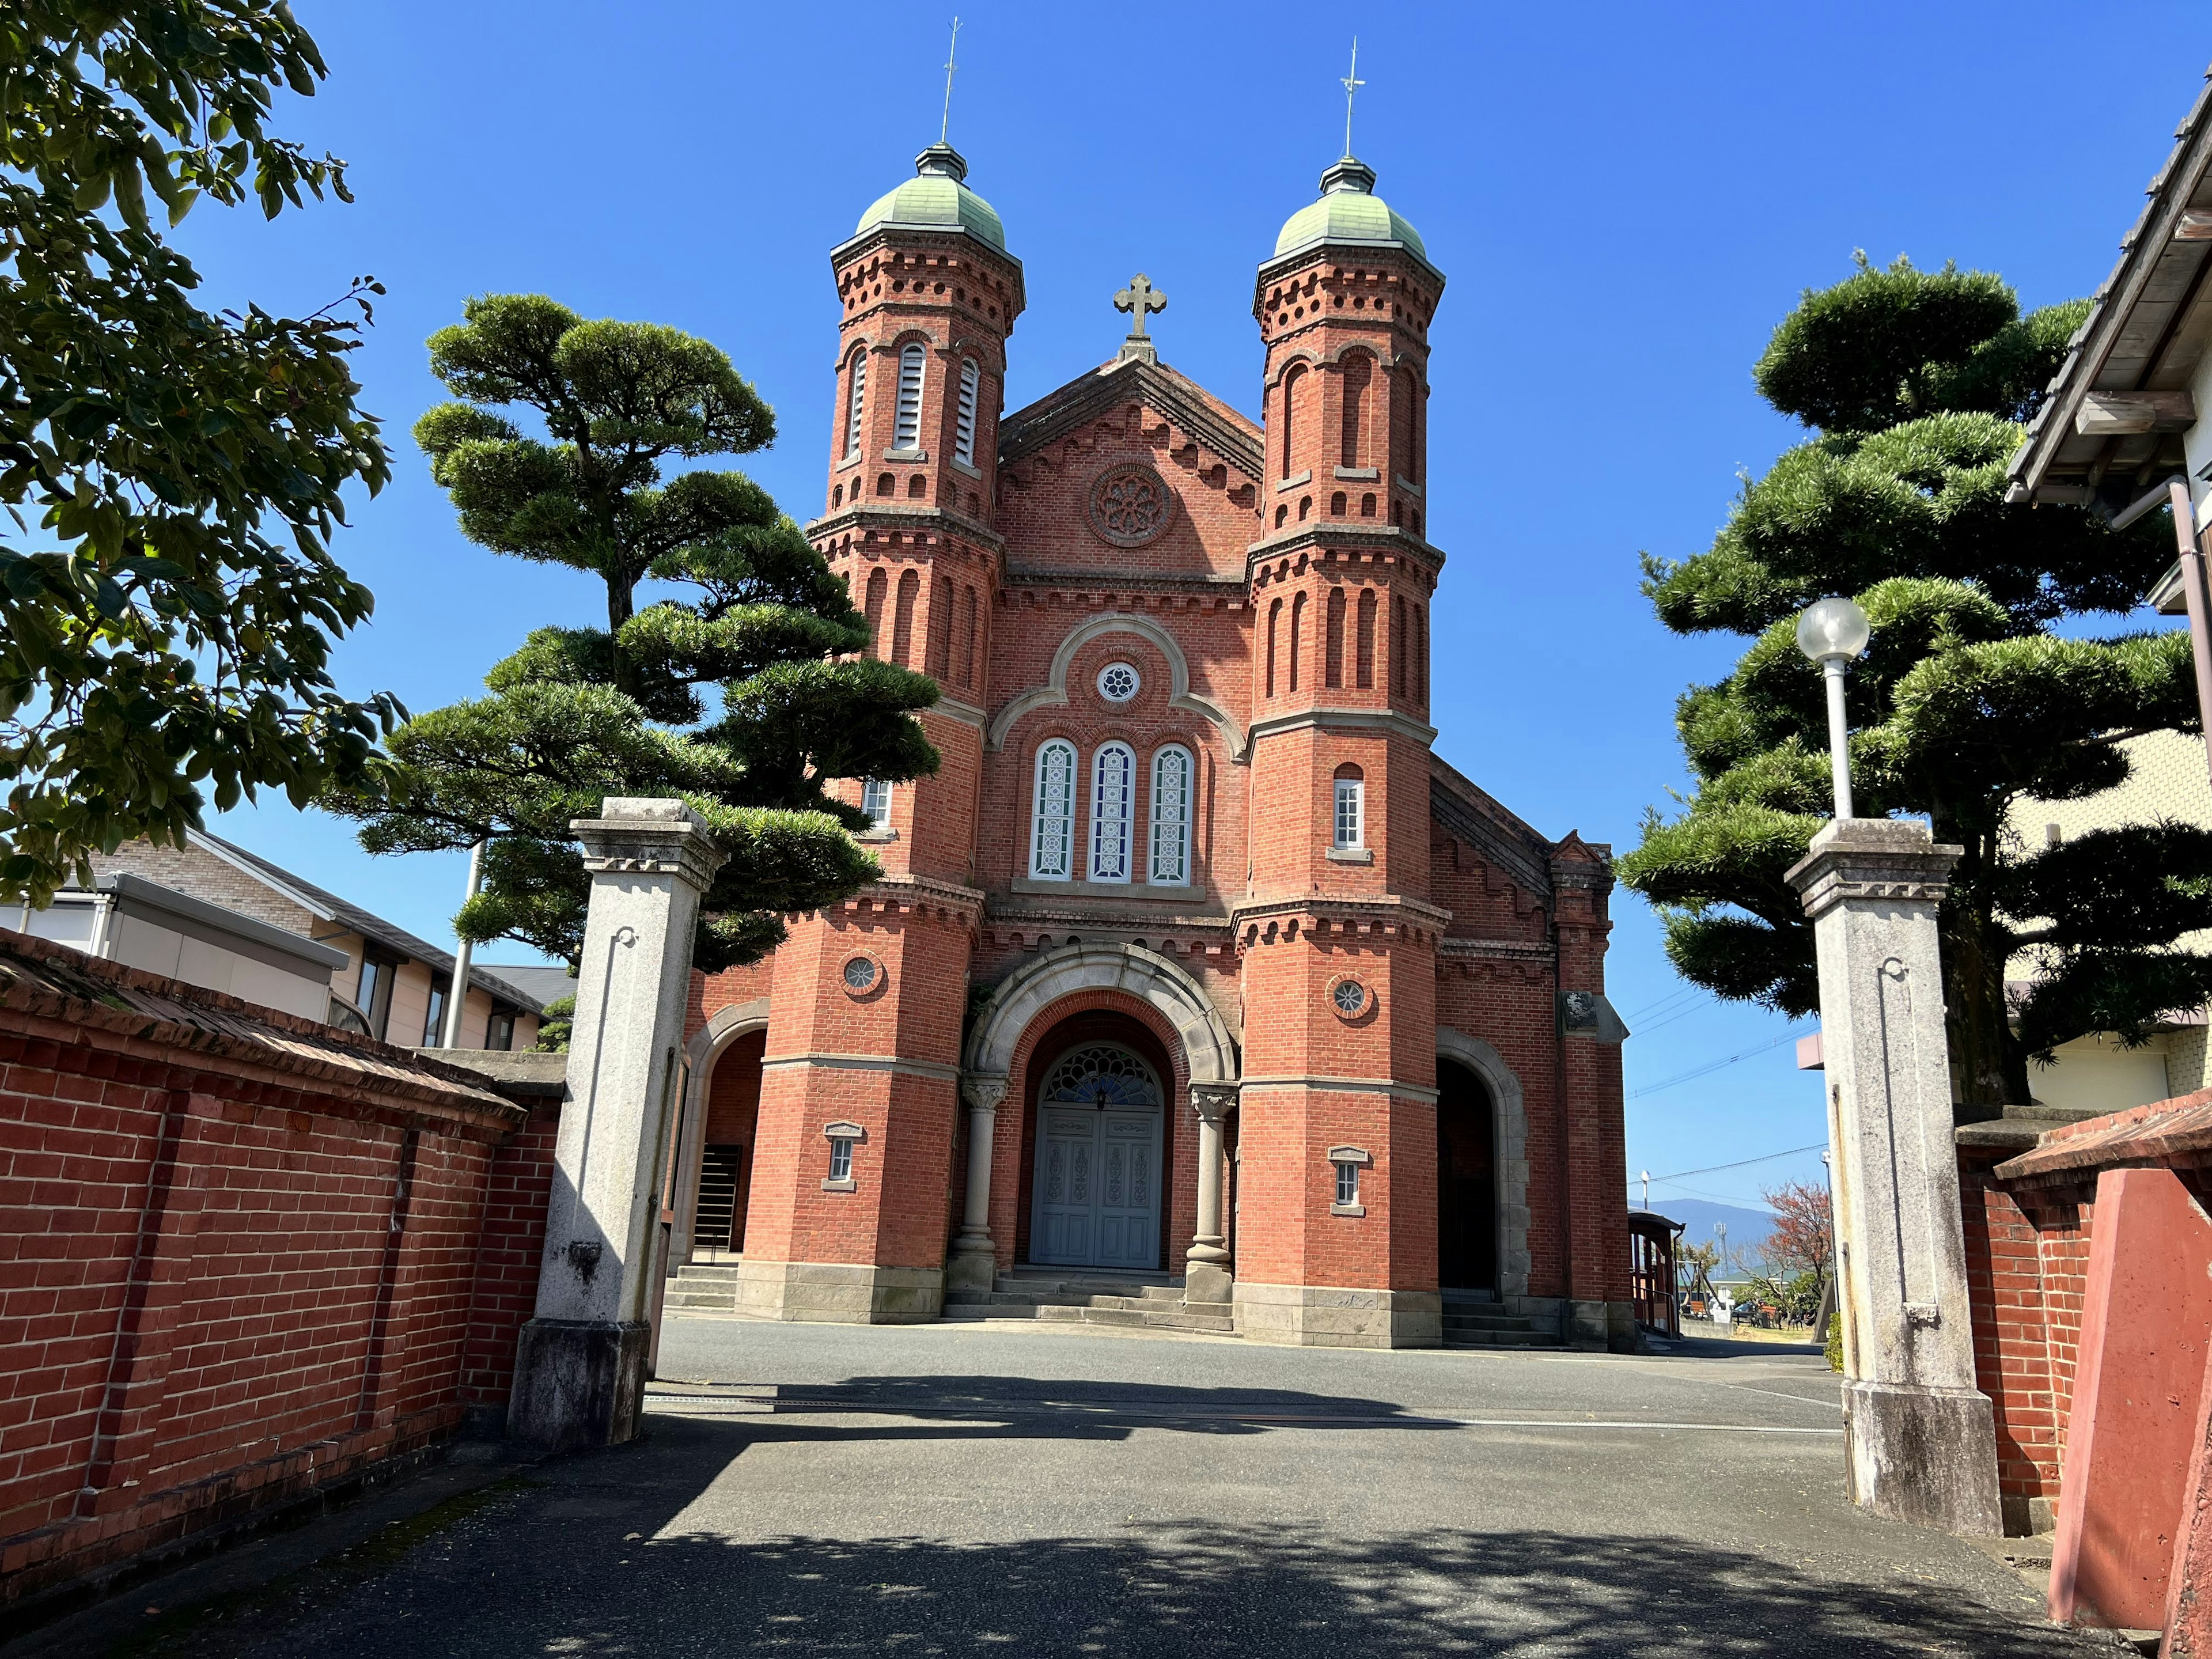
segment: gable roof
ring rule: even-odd
[[[999,430],[999,463],[1002,468],[1038,451],[1102,416],[1133,403],[1152,409],[1255,481],[1264,470],[1264,437],[1259,426],[1170,367],[1138,356],[1104,364],[1002,419]]]
[[[314,915],[335,922],[403,956],[424,962],[450,977],[456,961],[453,955],[243,848],[202,830],[187,830],[189,843],[254,877]],[[542,1013],[542,1001],[512,983],[472,965],[469,984],[498,1000],[515,1005],[529,1013]]]
[[[1525,891],[1547,899],[1553,891],[1550,864],[1554,844],[1465,776],[1432,752],[1431,808],[1437,821],[1504,873]]]

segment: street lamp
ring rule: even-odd
[[[1844,678],[1847,664],[1863,652],[1870,638],[1871,623],[1861,607],[1848,598],[1831,597],[1817,601],[1801,616],[1796,630],[1796,640],[1804,654],[1820,665],[1825,676],[1836,818],[1845,821],[1854,817],[1850,781]]]

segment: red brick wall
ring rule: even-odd
[[[513,1133],[522,1114],[478,1093],[473,1109],[442,1109],[417,1083],[439,1079],[396,1052],[360,1043],[392,1081],[345,1067],[345,1042],[322,1036],[304,1076],[216,1049],[207,1031],[49,998],[27,1005],[17,981],[0,982],[0,1598],[7,1601],[343,1480],[453,1432],[469,1407],[503,1403],[518,1328],[533,1296],[553,1117]],[[9,937],[9,951],[72,962],[85,979],[145,989],[290,1036],[321,1030],[224,998]]]
[[[1967,1147],[1960,1158],[1961,1204],[1978,1385],[1993,1401],[2001,1491],[2018,1526],[2030,1501],[2056,1503],[2077,1363],[2089,1252],[2095,1224],[2095,1169],[2007,1181],[1994,1168],[2005,1153]],[[2212,1170],[2185,1158],[2178,1172],[2201,1203],[2212,1200]]]

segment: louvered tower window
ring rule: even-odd
[[[866,355],[865,349],[854,355],[849,380],[848,425],[845,452],[848,456],[856,453],[860,444],[865,400]]]
[[[901,351],[896,415],[895,447],[904,451],[919,448],[926,349],[919,343],[908,343]]]
[[[964,465],[973,466],[980,375],[978,367],[973,360],[963,361],[961,372],[956,429],[956,459]]]

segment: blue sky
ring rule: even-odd
[[[1670,717],[1683,685],[1724,673],[1739,642],[1665,634],[1637,591],[1638,551],[1683,557],[1708,544],[1745,471],[1761,471],[1797,433],[1754,398],[1747,368],[1800,290],[1846,276],[1853,249],[2000,270],[2033,307],[2094,289],[2201,82],[2203,13],[2180,4],[1441,5],[1076,8],[957,1],[963,22],[951,134],[1024,264],[1030,305],[1011,343],[1010,409],[1111,356],[1124,328],[1110,295],[1140,269],[1171,299],[1153,328],[1166,361],[1255,415],[1261,354],[1249,311],[1254,268],[1341,146],[1346,33],[1360,32],[1358,149],[1450,280],[1431,333],[1431,537],[1450,556],[1436,611],[1435,716],[1442,753],[1544,832],[1632,846],[1642,811],[1683,781]],[[178,234],[220,303],[312,309],[367,271],[390,287],[356,370],[398,449],[396,479],[335,546],[378,596],[377,617],[337,657],[349,690],[391,689],[417,710],[459,699],[533,625],[600,615],[587,578],[490,556],[462,541],[405,433],[439,390],[421,344],[472,292],[543,290],[586,313],[665,322],[715,341],[778,410],[781,441],[748,469],[802,519],[819,502],[837,315],[825,254],[938,133],[948,14],[856,1],[830,6],[294,0],[332,70],[317,97],[280,103],[277,130],[349,158],[356,200],[281,217],[201,209]],[[1779,1018],[1679,995],[1648,911],[1619,895],[1608,987],[1640,1034],[1627,1045],[1629,1169],[1672,1176],[1823,1140],[1818,1076],[1796,1073]],[[221,830],[430,938],[449,941],[462,859],[369,860],[342,824],[278,805],[231,813]],[[1810,1153],[1654,1185],[1653,1193],[1746,1200],[1784,1176],[1819,1178]]]

